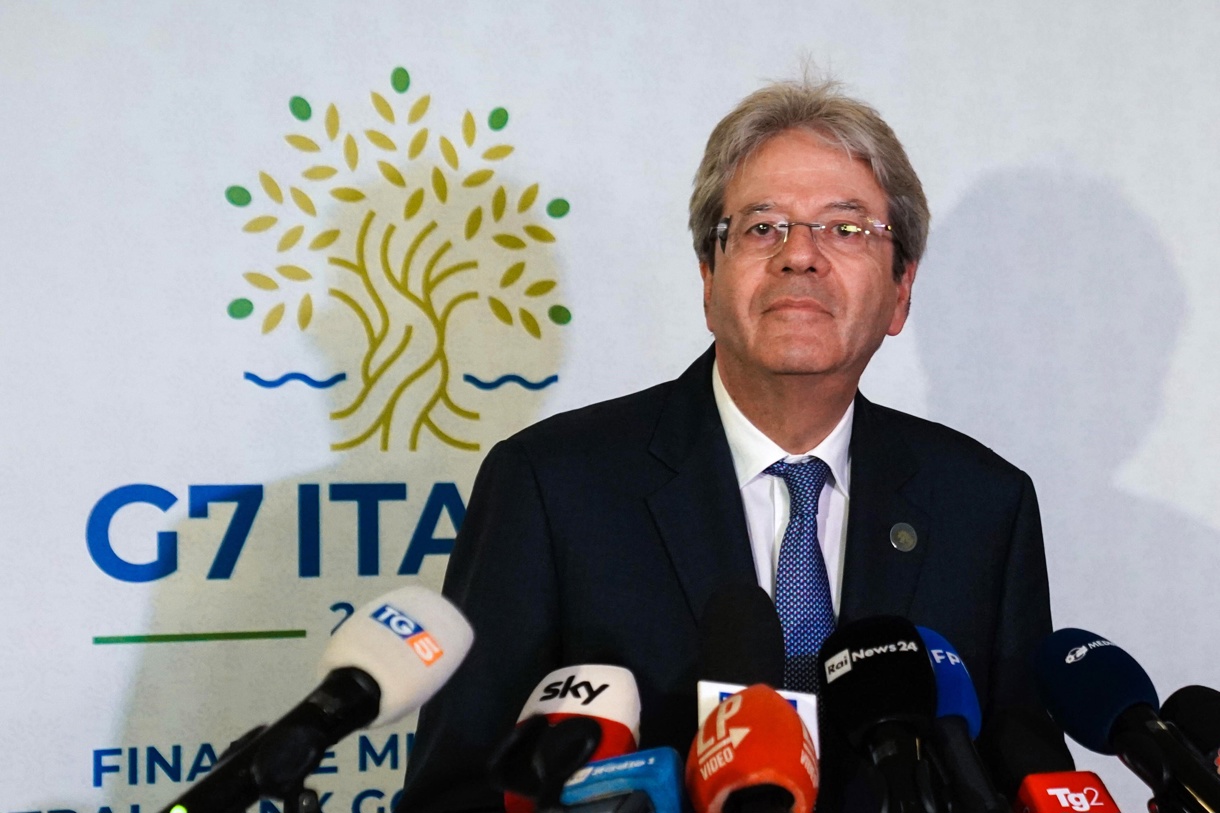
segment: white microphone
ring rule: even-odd
[[[474,632],[458,610],[440,595],[424,587],[411,585],[399,588],[360,608],[337,629],[322,656],[319,669],[323,681],[309,696],[271,726],[243,739],[200,781],[164,809],[164,813],[228,813],[246,808],[263,796],[283,799],[302,790],[304,779],[320,764],[327,748],[358,729],[392,723],[429,700],[449,678],[468,653]]]

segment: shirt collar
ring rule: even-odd
[[[712,384],[715,401],[727,437],[739,489],[761,475],[765,469],[780,459],[795,463],[816,455],[829,466],[833,486],[847,495],[850,487],[849,450],[854,414],[854,399],[830,434],[820,443],[805,454],[790,455],[750,422],[733,401],[723,384],[715,361],[712,372]]]

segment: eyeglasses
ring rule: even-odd
[[[853,256],[865,253],[880,239],[893,239],[893,227],[862,214],[849,214],[821,223],[788,221],[780,214],[771,211],[745,214],[736,221],[730,216],[723,218],[713,229],[724,255],[748,259],[769,259],[780,253],[787,241],[793,226],[807,226],[821,251],[842,256]]]

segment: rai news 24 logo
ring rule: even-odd
[[[252,325],[251,341],[307,338],[333,368],[325,370],[244,370],[242,380],[262,393],[292,387],[308,397],[330,399],[329,418],[338,429],[331,449],[338,453],[362,448],[384,452],[471,453],[483,448],[477,429],[482,416],[469,400],[496,401],[505,387],[539,391],[558,382],[558,373],[525,374],[511,364],[545,369],[557,364],[559,340],[573,313],[558,298],[557,232],[571,208],[567,198],[546,194],[543,183],[519,181],[524,174],[513,168],[517,148],[504,138],[511,118],[505,106],[479,112],[459,107],[441,113],[431,94],[417,92],[409,72],[401,66],[390,71],[386,85],[350,102],[317,104],[300,95],[289,100],[286,112],[293,123],[282,136],[276,171],[252,170],[248,181],[227,186],[223,197],[239,216],[232,226],[252,242],[248,267],[233,273],[238,290],[225,309],[237,325]],[[357,574],[380,575],[376,510],[380,502],[407,500],[407,483],[301,483],[297,489],[298,571],[302,578],[320,575],[320,507],[323,500],[358,503]],[[91,510],[86,529],[89,554],[102,572],[124,582],[149,582],[177,572],[177,533],[159,530],[151,561],[126,559],[109,537],[112,520],[130,505],[150,506],[167,513],[180,495],[153,483],[122,484],[101,497]],[[188,518],[206,518],[213,503],[236,505],[206,578],[230,579],[266,494],[262,484],[203,484],[187,486]],[[448,554],[453,540],[436,538],[435,529],[444,512],[458,529],[466,509],[454,483],[432,483],[397,574],[417,574],[425,554]]]

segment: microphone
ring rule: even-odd
[[[770,687],[757,684],[729,697],[703,722],[691,747],[686,764],[686,784],[691,804],[697,813],[810,813],[817,798],[818,774],[816,753],[808,731],[793,707]]]
[[[1075,741],[1101,754],[1115,754],[1153,790],[1154,801],[1161,810],[1220,811],[1220,778],[1160,719],[1158,698],[1149,676],[1128,653],[1093,632],[1068,628],[1054,632],[1044,640],[1037,655],[1036,672],[1039,689],[1049,713]]]
[[[682,813],[682,765],[680,755],[673,749],[665,746],[593,762],[577,770],[564,786],[560,799],[564,811],[619,813]]]
[[[1063,740],[1063,733],[1043,708],[1031,704],[999,708],[990,718],[978,741],[980,752],[993,770],[993,775],[1002,792],[1014,799],[1013,810],[1017,813],[1119,813],[1119,809],[1099,777],[1093,772],[1075,770],[1075,763]]]
[[[200,781],[164,809],[164,813],[229,813],[243,810],[264,796],[286,799],[302,791],[304,779],[319,765],[327,748],[358,729],[393,723],[429,700],[451,676],[470,648],[474,633],[459,611],[442,596],[424,587],[409,584],[361,607],[338,628],[328,643],[318,666],[323,681],[309,696],[278,721],[237,745]]]
[[[932,723],[932,739],[948,777],[950,788],[966,813],[997,813],[1008,806],[997,794],[975,748],[973,740],[978,736],[981,725],[981,712],[974,685],[962,659],[946,639],[931,629],[916,627],[928,652],[934,675],[937,700],[936,716]]]
[[[793,706],[811,734],[816,750],[819,746],[817,695],[782,689],[785,653],[782,627],[770,596],[757,584],[734,583],[722,586],[708,600],[699,624],[699,649],[697,693],[698,719],[700,724],[727,698],[751,685],[761,683],[771,687]]]
[[[1190,743],[1202,753],[1206,762],[1220,775],[1220,692],[1204,686],[1193,685],[1181,688],[1170,696],[1161,707],[1161,716],[1166,722],[1174,724]]]
[[[640,700],[637,684],[630,670],[618,666],[585,664],[560,668],[547,674],[534,689],[519,715],[517,728],[493,758],[494,771],[505,790],[505,813],[528,813],[535,809],[534,802],[540,792],[556,792],[575,770],[588,761],[619,756],[636,750],[639,738]],[[571,765],[539,765],[542,743],[556,738],[546,730],[568,720],[582,720],[596,728],[596,740],[591,754]],[[520,731],[528,723],[534,726],[530,731]],[[540,771],[548,774],[548,779],[542,780]],[[545,724],[530,723],[531,720],[542,720]]]
[[[843,733],[852,748],[868,758],[876,770],[870,778],[883,809],[892,813],[934,813],[942,808],[930,764],[922,756],[923,741],[929,731],[936,706],[935,679],[928,653],[916,627],[907,620],[896,616],[877,616],[858,620],[842,626],[827,638],[818,657],[824,680],[821,693],[824,716]]]

